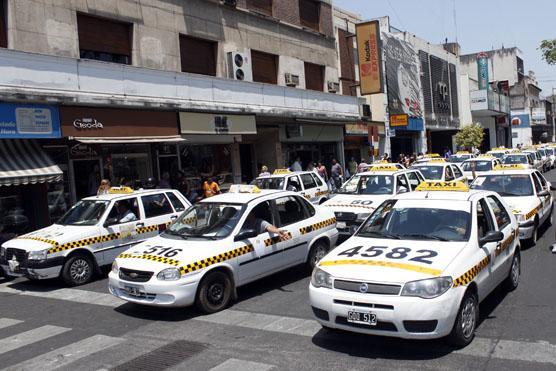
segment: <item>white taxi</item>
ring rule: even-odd
[[[466,183],[467,179],[462,169],[458,164],[446,162],[446,160],[442,158],[432,158],[425,162],[415,163],[409,169],[419,170],[427,181],[447,181],[462,182]]]
[[[517,236],[518,225],[506,203],[494,192],[469,190],[464,183],[423,182],[416,192],[395,196],[381,204],[353,236],[323,258],[313,272],[309,289],[310,302],[314,315],[323,327],[377,335],[416,339],[438,338],[448,336],[455,345],[464,346],[472,341],[479,316],[479,303],[503,281],[510,291],[518,286],[520,274],[520,251]]]
[[[259,190],[256,186],[233,185],[228,193],[215,196],[193,205],[161,235],[135,246],[117,257],[109,275],[109,291],[118,298],[134,303],[156,306],[177,307],[195,304],[203,311],[210,313],[224,309],[236,295],[236,288],[258,279],[299,264],[306,263],[310,269],[335,245],[338,235],[333,212],[313,205],[296,193],[288,191]]]
[[[133,245],[157,235],[162,231],[187,208],[191,205],[179,191],[167,189],[145,190],[136,191],[127,187],[115,187],[110,189],[108,194],[84,198],[77,203],[53,225],[18,237],[4,243],[0,249],[0,265],[8,276],[23,276],[33,279],[46,279],[60,276],[67,284],[72,286],[84,284],[90,281],[101,266],[110,265],[116,256]]]
[[[492,148],[492,150],[486,152],[486,154],[491,155],[497,158],[501,159],[505,155],[511,152],[511,150],[505,147],[494,147],[496,148]]]
[[[433,154],[426,154],[419,158],[418,157],[414,163],[415,164],[425,163],[433,160],[439,160],[443,159],[440,155],[436,153],[431,153]]]
[[[477,177],[470,188],[492,191],[496,192],[509,204],[519,223],[519,238],[533,244],[537,242],[539,227],[545,223],[552,224],[553,197],[550,191],[556,189],[544,177],[540,172],[534,169],[527,169],[520,165],[503,165],[496,167],[493,171],[485,173]]]
[[[370,166],[369,171],[360,173],[353,176],[327,201],[322,206],[333,211],[336,217],[337,223],[337,228],[343,237],[352,235],[359,226],[372,212],[373,210],[385,200],[396,194],[414,191],[416,188],[424,179],[423,175],[417,170],[399,169],[392,164],[374,164]]]
[[[533,154],[529,153],[517,152],[512,152],[503,156],[501,160],[502,164],[509,165],[514,165],[519,164],[526,168],[534,168],[534,158]]]
[[[527,154],[531,154],[534,160],[533,167],[534,168],[542,172],[546,172],[548,165],[548,161],[542,157],[542,156],[539,151],[538,151],[534,148],[523,148],[522,152]]]
[[[475,177],[485,172],[492,171],[494,167],[500,165],[501,161],[497,158],[491,155],[480,155],[478,157],[464,161],[461,165],[461,169],[463,170],[464,174],[470,184],[473,180],[473,172],[475,172]]]
[[[287,190],[296,192],[309,201],[314,204],[320,204],[326,201],[329,197],[329,190],[326,183],[317,173],[310,171],[300,171],[294,172],[287,169],[276,169],[271,176],[258,177],[250,183],[256,186],[260,189]]]
[[[461,163],[467,160],[472,159],[476,157],[475,155],[467,151],[459,151],[454,154],[448,157],[448,162],[457,163]]]

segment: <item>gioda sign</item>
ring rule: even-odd
[[[102,123],[93,118],[80,118],[82,119],[77,119],[73,121],[73,125],[76,129],[80,130],[87,129],[103,129],[104,127]]]

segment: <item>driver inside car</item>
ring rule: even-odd
[[[261,218],[256,215],[256,210],[252,210],[248,215],[242,228],[242,231],[252,229],[256,231],[258,235],[265,232],[274,233],[279,235],[281,241],[289,240],[291,238],[288,232],[280,229],[276,227],[267,221]]]

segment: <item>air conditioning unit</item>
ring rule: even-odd
[[[339,91],[340,87],[339,83],[337,82],[332,81],[328,81],[327,84],[327,88],[328,92],[333,93],[335,93]]]
[[[294,87],[299,85],[299,75],[297,75],[290,73],[285,73],[285,85],[287,86]]]
[[[250,59],[248,54],[240,52],[228,52],[227,55],[228,68],[228,72],[229,78],[236,80],[245,81],[253,81],[252,72],[252,67]]]
[[[222,0],[222,3],[227,6],[234,7],[238,6],[237,5],[237,0]]]
[[[371,119],[371,108],[369,104],[360,104],[359,109],[360,107],[360,116],[363,118]]]

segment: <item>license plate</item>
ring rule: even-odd
[[[363,325],[376,326],[377,324],[377,318],[376,314],[367,312],[352,311],[348,311],[347,321],[350,323],[365,324]]]
[[[344,222],[337,222],[337,229],[345,229],[347,228],[347,224]]]
[[[131,296],[135,296],[138,297],[143,296],[143,292],[141,291],[140,287],[132,286],[124,286],[124,290]]]
[[[12,272],[17,272],[19,268],[19,262],[15,260],[9,260],[8,262],[9,266],[9,270]]]

